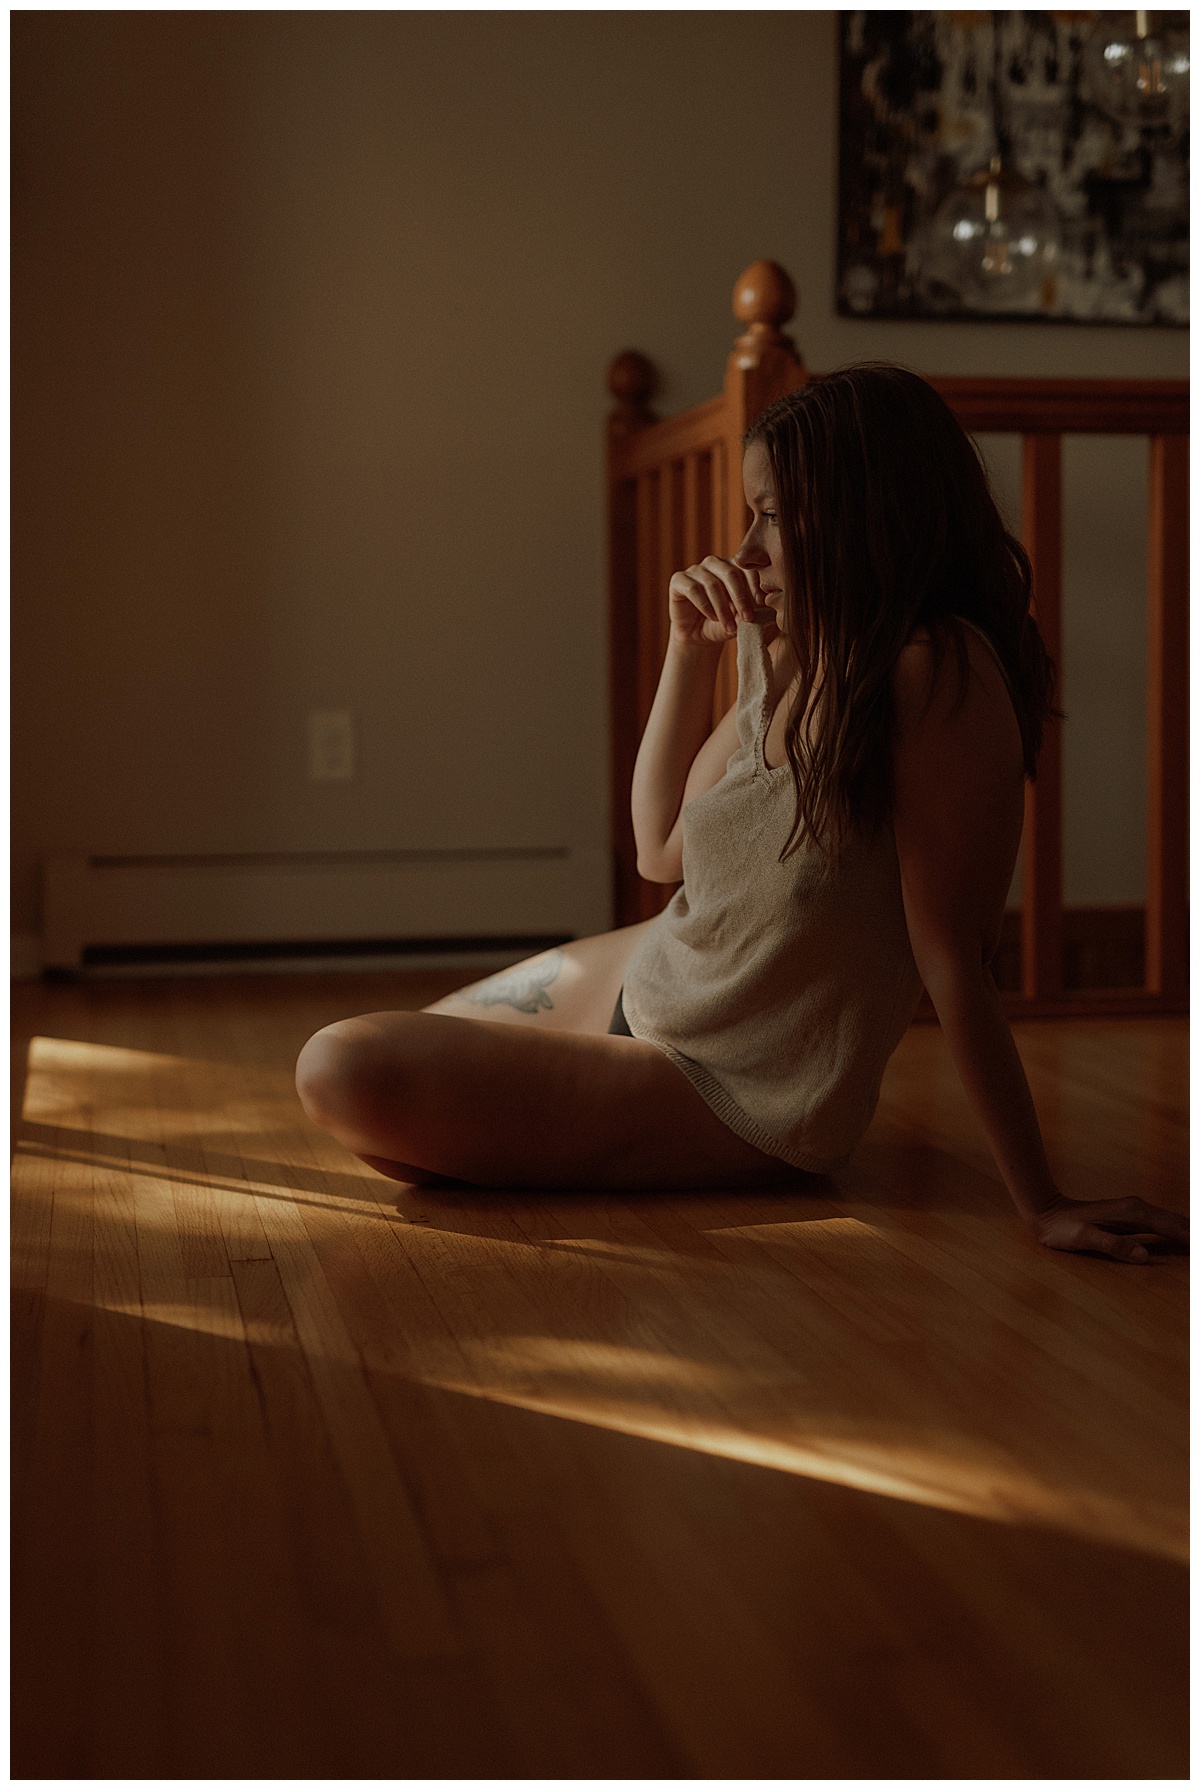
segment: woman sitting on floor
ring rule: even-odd
[[[1051,707],[1054,672],[1030,613],[1030,562],[1003,525],[974,446],[931,386],[899,367],[856,366],[811,382],[771,407],[748,434],[743,471],[752,524],[732,561],[712,556],[670,579],[670,643],[633,775],[633,816],[642,876],[682,886],[657,919],[563,946],[414,1013],[386,1012],[345,1020],[316,1033],[299,1056],[297,1086],[308,1115],[383,1174],[423,1186],[449,1178],[483,1187],[696,1188],[765,1186],[837,1169],[871,1122],[886,1062],[911,1021],[924,983],[1017,1210],[1047,1246],[1147,1260],[1134,1231],[1183,1240],[1186,1221],[1136,1199],[1070,1200],[1055,1187],[1020,1061],[989,970],[1021,839],[1025,787]],[[718,658],[737,634],[738,700],[715,729],[710,721]]]

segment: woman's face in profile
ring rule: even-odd
[[[734,556],[736,563],[756,575],[759,597],[780,616],[782,612],[784,585],[784,571],[773,474],[769,455],[762,441],[754,441],[746,448],[743,461],[743,483],[746,502],[753,518],[741,545]]]

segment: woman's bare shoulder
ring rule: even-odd
[[[929,629],[921,627],[910,636],[898,655],[892,679],[894,708],[897,725],[903,731],[918,721],[933,705],[939,688],[946,685],[946,655],[942,655],[940,666]]]
[[[924,709],[932,694],[935,707],[943,696],[956,703],[962,696],[959,655],[950,639],[942,639],[939,650],[928,627],[920,627],[910,635],[897,659],[893,680],[898,713],[914,703]],[[1007,685],[995,656],[975,628],[963,627],[962,636],[966,648],[970,690],[978,689],[1007,699]]]
[[[948,650],[937,652],[928,628],[916,629],[899,654],[893,678],[894,713],[898,735],[903,736],[923,725],[953,736],[964,751],[976,750],[987,741],[1005,757],[1021,762],[1020,732],[1008,688],[996,659],[982,639],[970,627],[963,630],[967,654],[968,676],[965,689],[962,682],[958,655],[947,642]]]

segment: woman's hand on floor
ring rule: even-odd
[[[1030,1217],[1031,1226],[1041,1242],[1052,1249],[1103,1254],[1117,1260],[1141,1264],[1150,1259],[1148,1250],[1136,1235],[1157,1237],[1186,1249],[1189,1241],[1189,1219],[1135,1197],[1095,1201],[1077,1200],[1058,1194],[1052,1202]]]

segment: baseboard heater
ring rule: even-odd
[[[55,856],[44,869],[42,959],[47,969],[71,971],[95,964],[216,961],[295,956],[355,956],[435,951],[516,951],[605,930],[611,924],[610,855],[605,847],[535,846],[506,848],[153,856]]]

